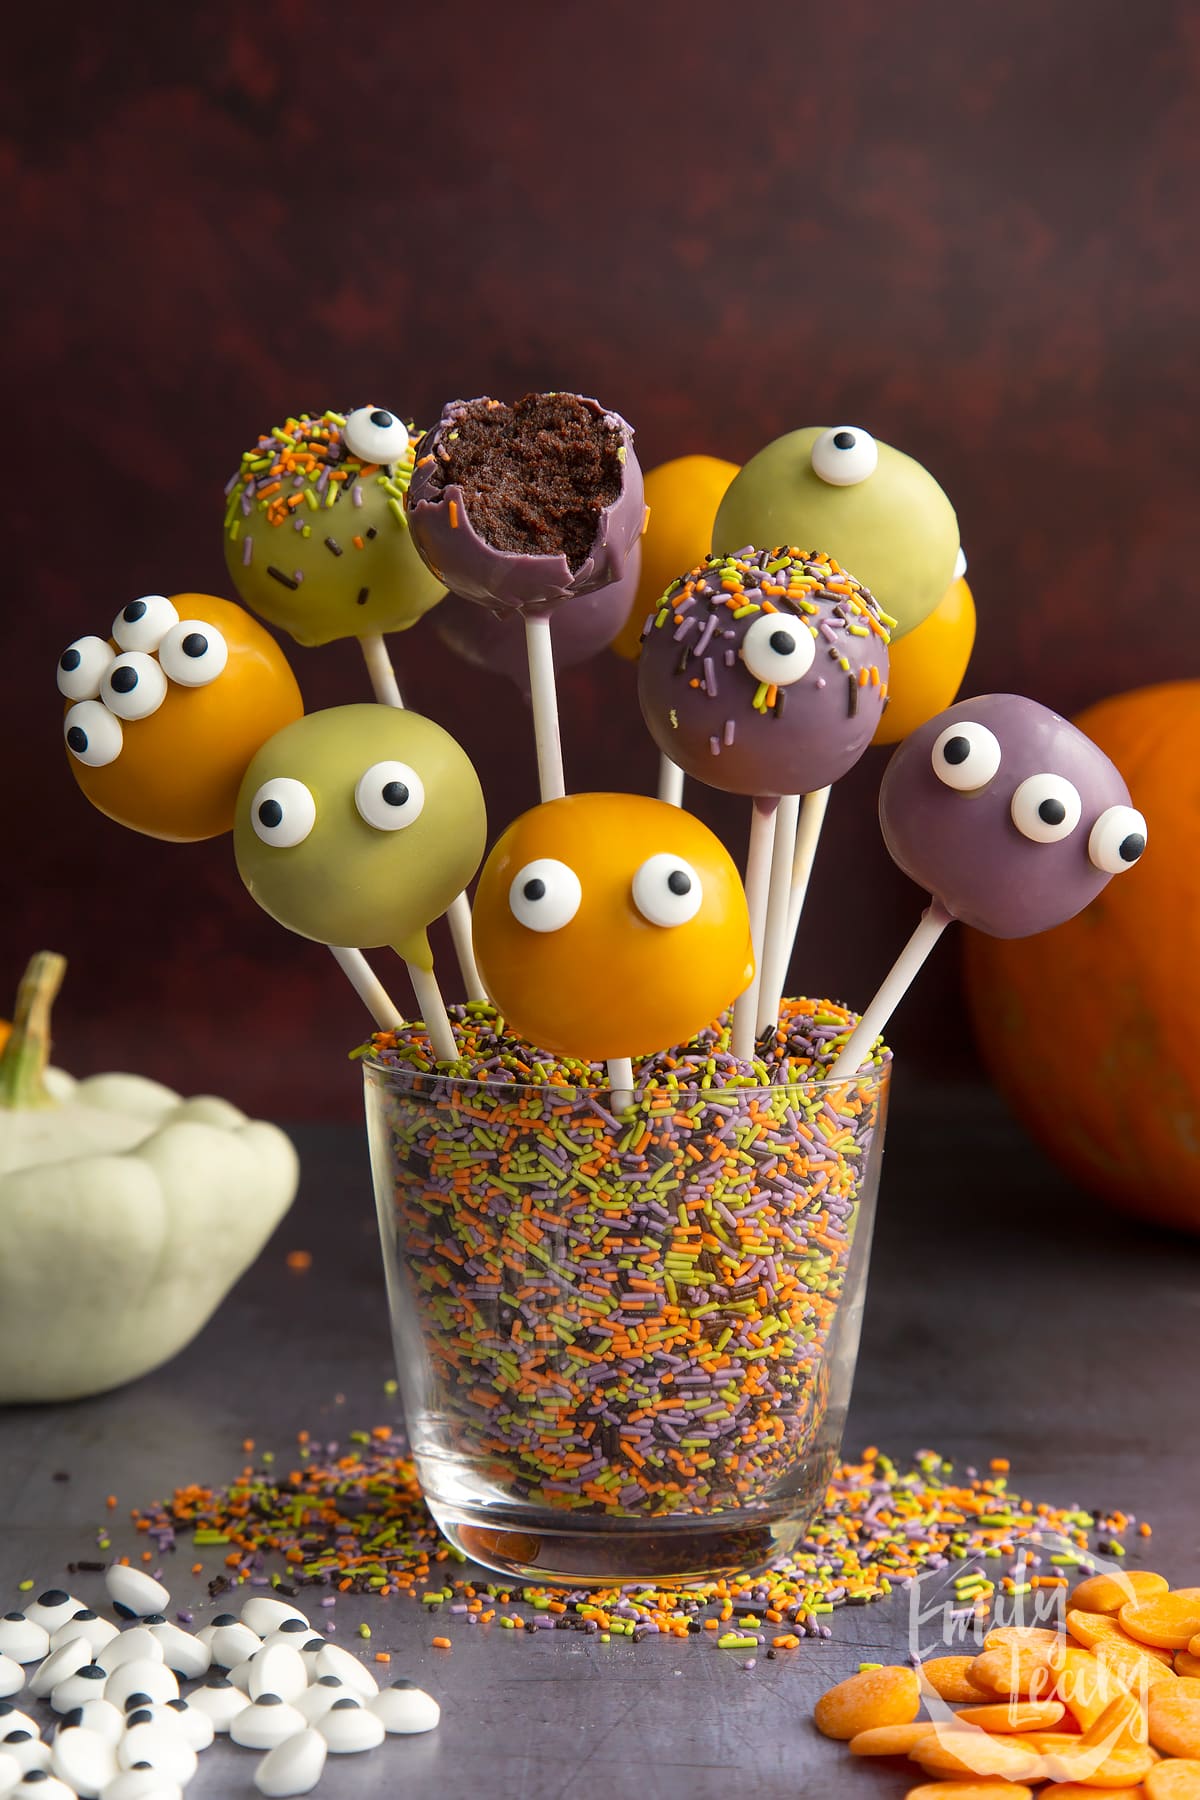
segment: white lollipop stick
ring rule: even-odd
[[[471,909],[467,895],[464,891],[451,903],[446,916],[448,920],[454,948],[469,1001],[485,1001],[487,997],[479,972],[473,949],[473,933]]]
[[[660,753],[658,792],[658,800],[676,807],[682,807],[684,788],[684,771],[664,753]]]
[[[771,870],[756,1028],[757,1037],[776,1024],[787,975],[792,941],[788,931],[793,861],[800,807],[800,795],[781,797],[778,807]]]
[[[750,921],[756,975],[735,1003],[732,1023],[731,1046],[733,1055],[745,1061],[753,1056],[759,992],[762,974],[762,953],[765,933],[778,804],[777,797],[758,797],[753,803],[745,885]]]
[[[791,893],[789,905],[787,962],[790,962],[831,790],[828,786],[804,795],[801,807],[792,868]]]
[[[368,634],[359,639],[376,700],[381,704],[402,708],[403,702],[384,637],[380,634]]]
[[[404,1017],[381,983],[362,952],[358,949],[330,946],[331,953],[371,1015],[379,1029],[386,1030],[402,1027],[405,1022]]]
[[[632,1061],[630,1057],[608,1058],[607,1067],[610,1084],[612,1108],[614,1113],[619,1114],[633,1102],[633,1078]]]
[[[486,996],[474,956],[470,904],[465,891],[453,901],[447,912],[454,948],[469,1001],[484,1001]],[[403,710],[404,702],[383,635],[370,634],[359,639],[376,701]]]
[[[925,910],[918,925],[863,1015],[825,1079],[836,1080],[852,1078],[857,1072],[946,927],[952,922],[952,915],[934,898]]]
[[[524,618],[541,801],[545,802],[565,796],[565,785],[550,620],[547,614],[527,614]]]
[[[458,1060],[459,1051],[436,977],[432,971],[426,971],[413,962],[405,961],[423,1019],[438,1061],[451,1062]]]

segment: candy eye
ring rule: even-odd
[[[178,622],[168,631],[159,648],[159,660],[168,678],[177,684],[188,687],[201,687],[215,681],[225,669],[228,659],[228,648],[225,638],[215,627],[203,621],[193,619]]]
[[[740,653],[747,668],[758,680],[778,686],[788,686],[802,679],[811,667],[815,657],[815,640],[806,624],[790,615],[774,612],[762,614],[750,623],[744,636]]]
[[[638,869],[633,879],[632,895],[636,908],[649,923],[663,927],[673,927],[685,924],[699,912],[703,897],[702,883],[694,868],[682,858],[666,853],[658,853],[647,859]]]
[[[123,653],[114,659],[106,673],[101,686],[101,698],[110,711],[123,720],[131,722],[145,719],[158,710],[166,696],[167,681],[155,657],[142,652],[132,651]]]
[[[1031,841],[1042,843],[1058,842],[1069,836],[1078,824],[1081,813],[1081,799],[1075,787],[1066,779],[1051,773],[1042,773],[1030,777],[1020,783],[1013,795],[1011,806],[1011,816],[1019,831]]]
[[[554,932],[568,924],[576,914],[582,901],[582,889],[578,876],[569,866],[553,858],[542,858],[525,865],[511,883],[509,891],[510,910],[519,923],[536,932]]]
[[[359,814],[366,823],[376,829],[384,831],[400,830],[414,823],[420,816],[425,804],[425,790],[420,777],[410,766],[398,761],[382,761],[372,766],[360,777],[355,790],[355,804]]]
[[[1088,850],[1089,859],[1096,868],[1110,874],[1116,874],[1129,868],[1140,858],[1146,848],[1147,836],[1146,820],[1140,812],[1126,805],[1116,805],[1109,808],[1098,818],[1089,835]]]
[[[130,602],[117,616],[113,623],[112,635],[122,651],[155,652],[169,630],[177,623],[179,616],[176,608],[167,597],[160,595],[148,595]]]
[[[843,426],[825,431],[812,445],[811,460],[813,470],[821,480],[831,485],[844,486],[856,485],[869,478],[875,471],[878,461],[878,448],[875,440],[863,428]]]
[[[106,641],[94,635],[89,635],[77,639],[64,651],[58,662],[57,683],[59,691],[65,698],[75,701],[95,699],[99,694],[103,679],[114,659],[114,652]]]
[[[316,803],[310,790],[301,781],[279,776],[262,785],[255,794],[250,809],[253,829],[262,842],[273,847],[293,847],[304,841],[312,831],[316,821]]]
[[[123,743],[123,733],[120,720],[97,699],[89,699],[71,707],[64,717],[64,736],[69,752],[81,763],[91,767],[103,767],[115,761],[120,755]]]
[[[972,721],[959,721],[943,730],[933,742],[931,757],[934,774],[947,786],[961,792],[975,791],[986,785],[995,775],[1001,764],[1001,747],[995,735],[986,727]]]
[[[402,420],[383,408],[364,407],[355,410],[347,417],[342,435],[347,448],[352,455],[367,463],[394,464],[406,454],[409,444],[409,433]]]

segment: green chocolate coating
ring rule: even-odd
[[[415,454],[412,441],[404,457],[391,466],[366,465],[347,451],[341,435],[346,415],[330,411],[320,415],[299,414],[243,454],[238,476],[227,500],[224,533],[225,563],[243,604],[305,646],[407,629],[443,598],[445,590],[421,560],[413,544],[403,506]]]
[[[285,928],[326,945],[368,948],[391,945],[407,960],[432,967],[425,928],[444,912],[477,871],[486,843],[486,815],[482,791],[474,768],[456,741],[436,723],[409,711],[368,703],[334,708],[307,715],[270,738],[249,765],[238,798],[233,844],[240,876],[256,902]],[[425,792],[424,808],[411,824],[396,830],[375,829],[360,816],[354,797],[359,779],[373,764],[400,761],[418,773]],[[307,838],[288,848],[261,841],[250,816],[255,795],[265,783],[283,776],[304,783],[316,804],[316,820]]]
[[[952,582],[959,545],[958,523],[952,505],[935,479],[916,460],[877,440],[878,462],[873,474],[854,486],[836,486],[822,480],[812,468],[811,448],[828,426],[802,428],[778,438],[757,453],[734,478],[721,503],[714,526],[714,553],[733,553],[746,547],[793,546],[830,555],[871,592],[884,611],[896,620],[893,639],[914,628],[937,606]]]

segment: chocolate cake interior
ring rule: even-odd
[[[453,437],[446,433],[438,449],[443,484],[461,486],[473,530],[495,549],[522,554],[563,555],[573,573],[585,562],[594,543],[599,513],[617,499],[622,485],[621,431],[572,394],[529,394],[511,406],[486,400],[473,401],[460,415]]]

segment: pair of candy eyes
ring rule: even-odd
[[[577,914],[584,894],[578,874],[568,865],[555,858],[540,858],[523,866],[510,884],[508,899],[512,916],[523,926],[540,934],[561,931]],[[686,860],[669,853],[656,853],[645,860],[635,872],[630,889],[634,907],[649,924],[666,928],[682,926],[695,917],[703,901],[703,888],[697,871]]]
[[[346,418],[342,431],[342,439],[350,453],[365,463],[387,465],[396,463],[408,453],[410,434],[401,420],[386,409],[375,407],[363,407],[354,410]]]
[[[1012,821],[1024,837],[1039,844],[1063,841],[1075,831],[1083,811],[1078,789],[1066,778],[1046,771],[1029,776],[1016,787],[1010,806]],[[933,742],[931,758],[935,775],[945,786],[962,793],[977,792],[991,782],[1001,767],[1002,751],[998,739],[987,727],[972,721],[960,721],[944,729]],[[1138,860],[1146,847],[1146,819],[1133,808],[1120,803],[1105,810],[1092,826],[1088,843],[1089,860],[1098,869],[1111,875],[1125,870]]]
[[[419,774],[410,766],[394,759],[373,764],[360,777],[354,790],[354,803],[360,817],[371,828],[381,831],[396,831],[412,825],[420,817],[425,805],[425,789]],[[260,786],[250,804],[250,821],[257,837],[271,847],[292,848],[306,840],[317,821],[317,802],[311,790],[296,778],[276,777]]]
[[[165,701],[169,681],[191,689],[209,685],[223,673],[228,660],[228,644],[218,629],[199,619],[181,620],[175,607],[165,596],[147,596],[130,603],[115,619],[112,634],[119,648],[94,635],[75,640],[59,659],[57,684],[64,697],[75,702],[64,719],[64,734],[69,749],[78,761],[93,767],[104,767],[119,758],[123,745],[122,721],[135,722],[152,716]]]

